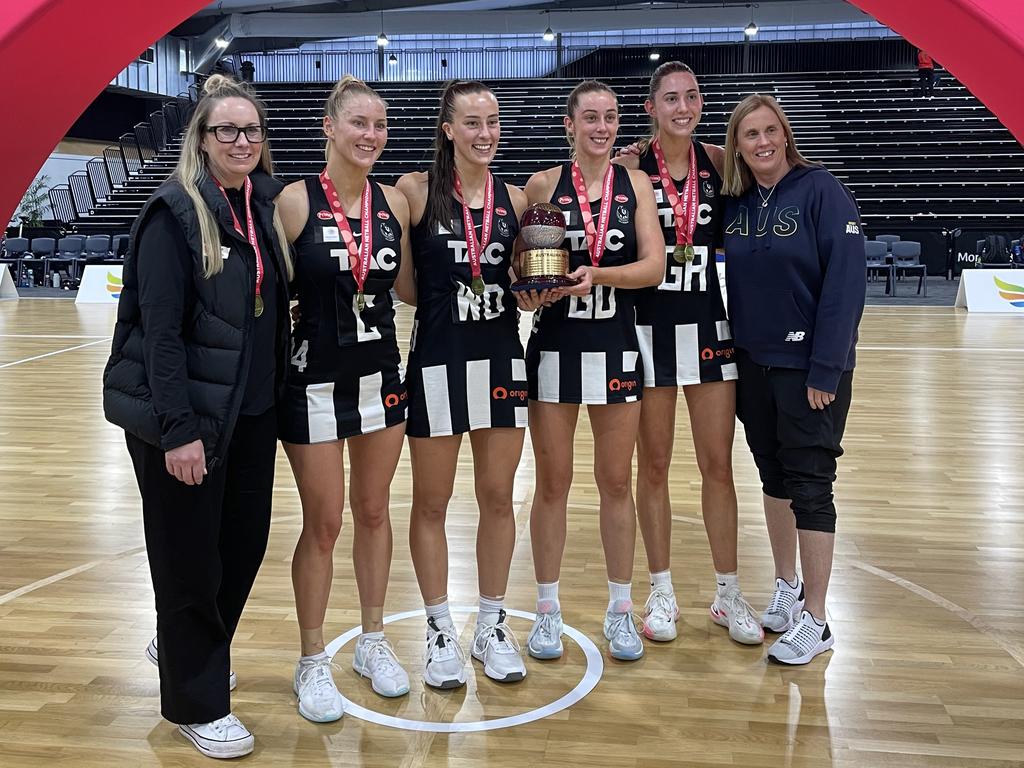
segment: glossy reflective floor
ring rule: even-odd
[[[298,645],[288,566],[301,521],[297,494],[283,452],[279,457],[270,548],[234,644],[233,664],[240,682],[232,706],[257,736],[256,752],[245,762],[262,765],[427,766],[901,766],[1024,766],[1024,414],[1019,403],[1024,370],[1024,317],[974,316],[944,308],[869,308],[864,318],[852,410],[837,487],[839,534],[829,607],[836,648],[803,669],[765,665],[762,648],[739,647],[707,615],[714,584],[699,508],[699,485],[685,408],[680,408],[672,490],[674,504],[673,573],[682,612],[680,639],[670,645],[649,644],[645,659],[629,665],[609,660],[601,629],[606,593],[588,427],[581,425],[561,592],[566,622],[595,643],[603,664],[571,640],[557,663],[528,662],[527,680],[507,687],[492,683],[476,664],[465,689],[453,692],[424,691],[420,678],[422,623],[418,617],[395,621],[388,630],[412,677],[412,694],[399,700],[380,699],[350,668],[352,644],[342,647],[335,676],[343,693],[375,720],[392,715],[401,729],[347,715],[338,724],[314,725],[297,716],[290,683]],[[115,309],[54,300],[0,301],[0,766],[209,765],[159,716],[157,671],[142,657],[155,623],[137,493],[122,434],[101,417],[100,382]],[[739,433],[733,454],[740,505],[741,582],[751,603],[762,608],[772,588],[772,569],[756,473]],[[475,605],[475,513],[469,449],[465,447],[447,528],[452,552],[450,596],[453,605]],[[421,607],[406,542],[411,473],[404,456],[391,493],[396,546],[387,611],[393,615]],[[531,612],[535,595],[528,533],[534,459],[527,446],[516,489],[517,540],[507,605]],[[338,548],[328,636],[339,637],[359,622],[350,560],[351,530],[346,524]],[[549,706],[602,668],[596,688],[565,710]],[[646,596],[646,561],[638,544],[634,597],[641,605]],[[482,723],[519,715],[522,724],[487,731]],[[468,648],[473,616],[455,616]],[[515,617],[511,623],[524,643],[529,621]],[[412,319],[402,310],[403,337]]]

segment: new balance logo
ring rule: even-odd
[[[804,340],[805,336],[805,331],[792,331],[788,332],[785,338],[785,342],[800,342]]]
[[[846,227],[846,234],[861,234],[859,226],[856,222],[847,222]]]

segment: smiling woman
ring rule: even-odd
[[[180,159],[172,176],[149,199],[135,223],[126,257],[112,352],[104,374],[104,408],[107,419],[124,428],[142,498],[147,548],[157,606],[157,634],[146,653],[161,669],[161,711],[201,753],[214,757],[236,757],[253,751],[253,736],[230,711],[230,644],[265,550],[269,531],[276,442],[275,406],[286,365],[289,254],[273,201],[281,186],[273,178],[263,105],[246,88],[220,75],[209,78],[184,136]]]

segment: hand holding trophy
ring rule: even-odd
[[[565,223],[562,211],[551,203],[538,203],[529,206],[522,216],[520,230],[520,237],[525,247],[520,253],[521,278],[512,284],[512,291],[537,291],[569,287],[578,281],[567,276],[569,261],[569,252],[560,247],[565,238]]]

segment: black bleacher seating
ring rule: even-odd
[[[700,75],[706,105],[699,134],[704,141],[723,144],[727,118],[738,100],[755,91],[777,96],[790,118],[801,149],[808,158],[823,162],[857,197],[868,231],[939,230],[942,226],[1020,231],[1024,226],[1019,190],[1024,189],[1024,151],[1000,122],[972,95],[952,78],[944,79],[931,99],[921,100],[905,71]],[[513,183],[523,185],[530,174],[568,158],[562,123],[565,99],[577,79],[491,80],[502,110],[502,138],[493,169]],[[333,83],[256,84],[268,107],[273,149],[278,175],[286,182],[317,171],[323,166],[322,106]],[[424,168],[429,162],[436,115],[439,83],[372,83],[389,103],[389,142],[373,173],[380,182],[392,183],[405,172]],[[76,228],[84,232],[127,231],[147,197],[175,166],[177,147],[159,154]],[[606,78],[619,94],[621,115],[619,147],[646,134],[648,119],[642,107],[647,87],[647,78]]]

